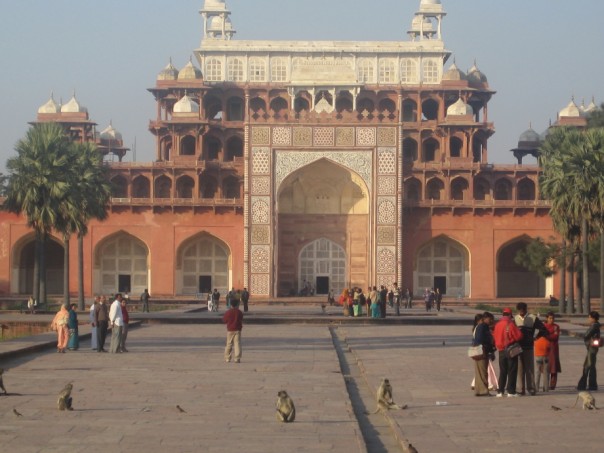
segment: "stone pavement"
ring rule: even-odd
[[[361,452],[404,451],[410,442],[421,452],[596,451],[601,443],[598,436],[604,413],[571,408],[585,352],[581,340],[565,336],[561,342],[562,368],[558,389],[547,394],[517,398],[475,398],[469,386],[473,375],[473,362],[465,356],[472,328],[469,314],[467,325],[423,325],[419,315],[413,325],[368,325],[342,324],[334,311],[334,322],[328,325],[294,323],[244,324],[242,364],[224,363],[224,326],[217,324],[148,324],[129,332],[128,354],[101,354],[90,351],[85,340],[80,351],[67,353],[37,352],[10,359],[1,355],[11,345],[0,343],[0,367],[8,368],[3,380],[9,392],[21,395],[0,396],[0,451],[31,452],[163,451],[189,452]],[[381,414],[365,416],[353,411],[375,409],[374,392],[384,376],[393,383],[395,401],[409,409],[389,413],[386,419],[393,424],[390,432]],[[274,402],[279,389],[287,389],[297,405],[296,423],[284,425],[275,421]],[[69,380],[74,382],[74,412],[59,412],[56,408],[56,395]],[[266,307],[266,312],[299,318],[301,309]],[[247,317],[250,321],[265,310],[258,308]],[[316,308],[304,308],[307,316],[315,316]],[[13,406],[24,416],[17,418],[12,412]],[[440,313],[443,322],[454,314]],[[178,403],[187,413],[181,413],[175,408]],[[568,325],[572,329],[583,331],[584,327]],[[209,312],[198,316],[217,317]],[[437,401],[448,403],[438,407]]]

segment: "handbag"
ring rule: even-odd
[[[590,347],[597,348],[599,348],[601,345],[601,340],[598,336],[597,338],[592,338],[590,342]]]
[[[514,358],[521,354],[523,351],[519,343],[512,343],[505,347],[505,356],[508,358]]]
[[[480,360],[484,358],[484,354],[483,347],[482,345],[479,345],[475,346],[470,346],[467,353],[469,357],[475,360]]]

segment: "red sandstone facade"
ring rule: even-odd
[[[97,140],[103,153],[118,155],[119,163],[110,163],[114,192],[108,221],[91,223],[84,245],[86,296],[123,290],[138,294],[148,287],[154,297],[190,295],[210,290],[248,287],[255,296],[281,296],[295,294],[308,281],[320,294],[350,286],[390,285],[395,281],[419,294],[426,287],[439,287],[448,296],[481,299],[500,297],[545,297],[556,292],[555,278],[544,280],[514,264],[514,255],[532,238],[553,236],[548,202],[539,198],[537,166],[493,165],[487,162],[488,140],[495,128],[488,118],[488,103],[493,94],[486,77],[474,66],[467,75],[453,64],[446,72],[443,68],[449,56],[439,35],[443,11],[439,1],[422,1],[410,31],[411,43],[383,43],[379,51],[370,43],[318,43],[288,47],[278,42],[232,41],[234,32],[223,0],[206,1],[203,45],[195,53],[203,72],[190,62],[179,71],[170,63],[158,76],[157,85],[149,90],[157,101],[156,119],[148,126],[156,138],[156,161],[142,164],[121,161],[126,152],[120,135],[111,127],[95,136],[86,110],[74,98],[65,106],[57,106],[52,99],[39,110],[37,121],[59,121],[79,140]],[[22,218],[0,212],[0,293],[28,295],[32,288],[34,235]],[[56,294],[62,293],[62,245],[57,235],[48,248],[49,291]],[[70,292],[76,293],[76,243],[71,247]]]

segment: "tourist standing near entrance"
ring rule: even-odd
[[[218,291],[216,287],[212,293],[212,299],[214,310],[215,311],[217,312],[219,308],[220,293]]]
[[[121,305],[121,309],[123,321],[122,331],[120,344],[119,351],[122,352],[129,352],[126,348],[126,342],[128,334],[129,318],[129,314],[127,308],[127,300],[122,298]]]
[[[64,353],[67,346],[68,340],[68,326],[69,316],[68,307],[66,304],[62,304],[59,310],[53,319],[51,323],[51,329],[57,331],[57,353]]]
[[[96,350],[98,346],[97,329],[97,325],[95,319],[95,312],[99,304],[100,298],[99,296],[96,296],[91,304],[89,314],[89,318],[91,326],[91,349]]]
[[[386,287],[382,284],[379,294],[379,299],[380,317],[382,318],[386,318],[386,307],[388,291]]]
[[[143,303],[143,312],[149,312],[149,305],[150,295],[148,291],[148,289],[145,289],[142,294],[141,293],[140,299]]]
[[[393,300],[395,311],[396,316],[400,316],[400,290],[396,281],[393,285],[392,294],[393,292]]]
[[[122,333],[123,321],[123,317],[121,307],[122,297],[123,296],[119,293],[115,295],[115,299],[111,306],[109,313],[109,317],[111,324],[112,328],[112,332],[110,350],[111,353],[116,353],[120,352],[121,337]]]
[[[74,303],[70,305],[69,314],[68,328],[69,338],[67,346],[69,350],[79,350],[79,338],[78,319],[76,310],[78,305]]]
[[[241,300],[243,304],[243,306],[244,312],[248,312],[248,303],[250,295],[249,291],[244,287],[243,291],[241,293]]]
[[[235,300],[232,303],[231,308],[227,310],[223,316],[223,321],[226,325],[227,331],[227,336],[224,357],[227,363],[234,359],[234,363],[240,363],[242,353],[241,346],[241,336],[243,317],[243,313],[238,309],[239,302]]]
[[[97,327],[97,352],[107,352],[104,348],[108,328],[109,318],[109,312],[106,303],[106,296],[101,296],[97,309],[95,311],[95,320]]]

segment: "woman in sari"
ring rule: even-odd
[[[68,329],[69,313],[67,307],[64,303],[53,319],[51,323],[51,329],[57,331],[58,340],[57,341],[57,353],[64,353],[67,346],[68,338]]]
[[[75,350],[79,349],[79,342],[78,321],[76,309],[76,304],[71,304],[69,312],[68,328],[69,332],[69,338],[67,346],[69,350]]]
[[[548,331],[548,339],[550,343],[549,358],[548,362],[549,370],[549,389],[554,390],[557,383],[557,374],[561,372],[561,366],[559,354],[559,343],[560,329],[559,325],[555,323],[555,316],[553,312],[548,312],[545,326]]]

